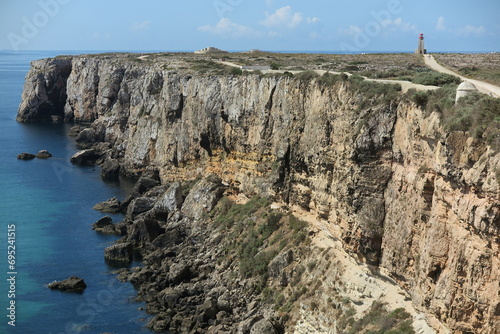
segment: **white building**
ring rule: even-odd
[[[456,98],[455,102],[458,103],[459,99],[463,97],[467,96],[475,92],[478,92],[478,90],[475,86],[475,85],[470,82],[466,81],[463,81],[457,88],[456,94]]]
[[[193,52],[196,54],[202,54],[221,53],[227,53],[229,52],[213,47],[209,47]]]

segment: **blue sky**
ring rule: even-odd
[[[29,50],[163,50],[167,51],[194,50],[210,46],[231,50],[259,49],[273,51],[350,51],[354,52],[383,51],[411,51],[416,48],[419,33],[425,33],[426,46],[429,51],[500,51],[500,0],[419,0],[308,0],[186,0],[182,1],[160,0],[0,0],[0,49]]]

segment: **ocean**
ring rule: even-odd
[[[104,260],[104,249],[112,244],[118,237],[99,234],[91,229],[91,225],[105,214],[92,210],[94,204],[114,196],[122,200],[127,196],[128,188],[125,184],[102,182],[98,167],[80,167],[69,164],[69,158],[77,149],[73,138],[68,136],[69,124],[25,124],[16,122],[15,118],[20,101],[24,79],[32,60],[55,56],[59,54],[77,54],[82,52],[44,52],[0,52],[0,212],[1,216],[0,231],[1,244],[0,253],[0,333],[38,334],[109,333],[152,333],[144,327],[150,317],[142,310],[146,304],[135,301],[136,292],[130,283],[122,283],[116,277],[115,268],[108,267]],[[83,293],[65,293],[48,289],[47,284],[55,280],[62,280],[71,276],[78,276],[84,279],[88,287]],[[41,149],[48,150],[54,157],[47,160],[22,161],[16,159],[17,154],[24,152],[36,154]],[[113,221],[120,222],[122,215],[112,215]]]

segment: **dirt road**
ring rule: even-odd
[[[424,58],[426,65],[432,69],[439,72],[448,74],[459,77],[461,80],[466,81],[473,83],[480,92],[496,97],[500,97],[500,87],[494,85],[489,83],[474,79],[470,79],[448,69],[437,63],[437,62],[432,55],[425,55]]]
[[[400,84],[403,93],[407,92],[411,87],[417,90],[422,91],[434,90],[440,88],[437,86],[429,86],[417,84],[413,83],[409,81],[398,80],[382,79],[375,79],[364,77],[365,80],[370,81],[383,83],[394,84]],[[242,68],[242,66],[231,62],[225,61],[215,61],[218,63],[237,68]],[[263,70],[259,72],[262,72],[263,74],[272,73],[282,73],[284,70]],[[334,74],[341,74],[341,72],[336,72],[321,70],[313,70],[320,75],[322,75],[327,72]],[[287,71],[293,74],[297,74],[304,71],[291,70]],[[350,76],[353,74],[346,72],[342,72]],[[248,70],[249,72],[254,71],[252,70]]]

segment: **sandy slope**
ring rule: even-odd
[[[360,292],[362,292],[365,303],[357,307],[357,313],[366,311],[373,300],[378,300],[387,303],[388,309],[393,310],[397,308],[403,308],[413,316],[413,326],[416,333],[420,334],[451,333],[448,329],[434,317],[430,315],[425,315],[417,310],[412,304],[411,300],[407,293],[395,283],[381,267],[378,275],[374,275],[367,266],[357,261],[345,251],[340,240],[335,235],[340,233],[335,230],[335,226],[319,219],[315,214],[305,211],[298,206],[294,206],[293,211],[294,215],[303,220],[308,222],[311,230],[315,232],[312,238],[313,243],[323,248],[334,249],[336,254],[336,258],[345,269],[342,280],[350,287],[347,297],[352,300],[360,299]],[[299,329],[296,333],[303,333]]]

